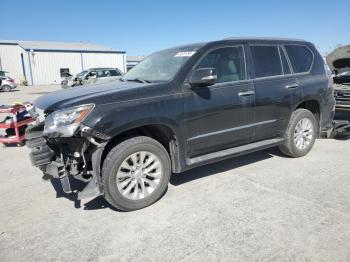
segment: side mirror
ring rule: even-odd
[[[205,86],[209,86],[215,84],[217,80],[217,76],[216,69],[214,68],[199,68],[194,71],[191,76],[189,82],[192,87],[200,86],[204,87]]]

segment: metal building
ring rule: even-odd
[[[114,49],[90,43],[56,42],[28,41],[0,40],[0,69],[9,72],[9,75],[17,81],[26,80],[29,85],[58,84],[63,76],[68,72],[73,75],[78,73],[86,69],[94,67],[111,67],[120,69],[122,72],[126,72],[126,58],[125,51],[118,51]]]
[[[128,71],[143,60],[145,56],[126,56],[127,71]]]

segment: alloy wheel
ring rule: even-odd
[[[294,143],[298,150],[305,150],[312,142],[312,141],[314,134],[314,129],[312,121],[308,118],[302,118],[297,124],[294,131]]]
[[[130,155],[123,161],[118,170],[116,178],[117,188],[120,193],[126,198],[133,200],[138,200],[143,199],[150,196],[158,187],[162,178],[163,170],[161,162],[158,157],[154,154],[150,152],[144,151],[140,151]]]

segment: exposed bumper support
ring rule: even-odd
[[[60,179],[63,191],[66,193],[72,193],[71,184],[69,179],[69,175],[80,177],[82,173],[81,171],[79,175],[77,170],[72,170],[72,162],[68,160],[58,156],[58,153],[53,151],[47,143],[46,139],[42,135],[43,129],[43,125],[27,129],[27,145],[32,151],[30,157],[33,165],[39,167],[44,173],[44,179],[52,178],[56,178]],[[91,155],[92,172],[90,174],[92,178],[82,179],[84,182],[88,182],[84,189],[78,193],[78,199],[91,198],[96,197],[104,193],[102,185],[100,167],[101,169],[101,160],[104,148],[106,143],[97,143],[94,138],[89,136],[84,137],[89,141],[91,148],[93,151]]]
[[[92,155],[92,162],[93,172],[92,177],[88,184],[87,185],[82,191],[78,193],[78,199],[80,200],[86,198],[91,198],[96,197],[103,194],[103,190],[101,178],[100,168],[102,155],[104,148],[105,144],[97,148],[97,149]]]
[[[332,122],[332,128],[329,129],[325,131],[323,131],[323,137],[328,138],[333,138],[338,135],[350,135],[350,122],[346,120],[336,120]]]

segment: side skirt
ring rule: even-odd
[[[191,158],[186,159],[186,164],[189,166],[196,165],[205,162],[215,162],[215,161],[224,159],[230,157],[242,155],[268,148],[276,146],[282,144],[285,140],[285,138],[275,138],[273,139],[265,140],[237,147],[227,149],[220,151],[207,154]]]

